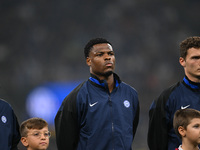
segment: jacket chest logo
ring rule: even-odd
[[[7,122],[7,118],[4,116],[2,116],[1,119],[2,122],[5,123]]]
[[[131,107],[130,106],[130,102],[127,100],[124,101],[124,106],[127,108]]]
[[[94,102],[96,103],[91,103],[93,104],[89,103],[90,108],[91,107],[92,107],[98,103],[99,102]]]

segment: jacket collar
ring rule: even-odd
[[[189,79],[186,75],[183,80],[184,83],[188,86],[193,89],[195,89],[199,90],[200,88],[200,83],[197,83],[190,80]]]
[[[91,81],[96,84],[102,86],[100,87],[105,87],[107,84],[106,80],[101,80],[96,76],[93,74],[89,74],[92,76],[88,79]],[[118,75],[114,73],[113,72],[115,84],[115,87],[118,87],[119,83],[121,83],[121,81]]]

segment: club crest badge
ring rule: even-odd
[[[130,106],[130,102],[127,100],[124,101],[124,106],[127,108],[131,107]]]
[[[5,123],[7,122],[7,118],[4,116],[2,116],[1,119],[2,122]]]

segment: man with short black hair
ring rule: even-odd
[[[115,65],[115,55],[111,43],[102,38],[96,38],[89,41],[86,45],[84,51],[86,62],[90,69],[91,77],[79,85],[65,98],[55,118],[55,123],[56,139],[58,150],[107,150],[116,149],[131,150],[132,142],[136,133],[139,117],[139,106],[138,95],[135,89],[120,80],[117,74],[114,73]]]

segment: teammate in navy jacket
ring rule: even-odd
[[[64,100],[55,118],[55,123],[56,139],[58,150],[131,150],[132,142],[137,128],[139,117],[139,104],[137,92],[132,87],[121,81],[117,75],[113,73],[115,66],[115,56],[111,44],[105,39],[97,38],[89,41],[85,47],[84,52],[87,64],[90,68],[91,77],[86,81],[82,83],[73,90]]]
[[[150,150],[173,150],[181,144],[181,140],[175,133],[173,126],[173,117],[176,110],[187,108],[191,108],[195,109],[200,110],[200,37],[189,37],[180,43],[180,57],[179,61],[181,65],[184,68],[185,76],[182,82],[179,82],[167,89],[163,91],[161,95],[153,102],[150,108],[149,115],[148,143]]]
[[[16,150],[18,149],[17,146],[19,142],[21,137],[19,131],[19,125],[17,119],[17,118],[14,113],[12,107],[5,101],[0,99],[0,150]]]

